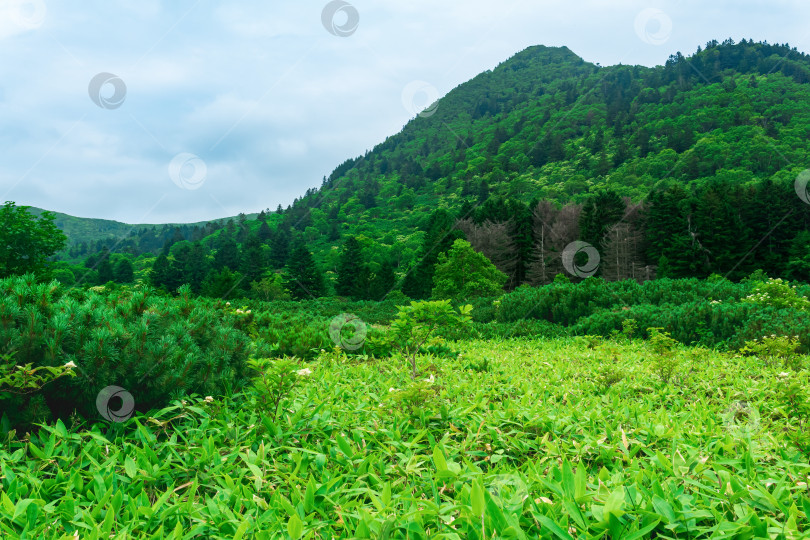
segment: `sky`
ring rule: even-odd
[[[194,222],[286,206],[348,158],[359,156],[398,131],[430,101],[531,45],[566,46],[585,60],[603,65],[626,64],[659,65],[677,50],[687,55],[711,39],[749,39],[788,44],[810,52],[810,2],[795,0],[638,1],[634,0],[363,0],[215,1],[211,0],[129,1],[0,0],[0,195],[3,200],[75,215],[137,223]]]

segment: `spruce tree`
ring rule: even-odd
[[[239,269],[239,251],[238,246],[232,234],[226,231],[220,233],[219,243],[214,258],[214,268],[220,270],[226,267],[233,271]]]
[[[160,288],[168,289],[167,284],[169,279],[170,267],[170,263],[167,256],[165,254],[161,253],[154,262],[152,268],[149,273],[149,280],[153,286]]]
[[[134,269],[132,263],[129,258],[123,257],[115,267],[114,276],[115,281],[119,283],[132,283],[134,280]]]
[[[365,270],[365,264],[361,247],[359,241],[353,236],[349,236],[344,243],[338,264],[337,271],[337,281],[335,287],[336,295],[350,297],[355,300],[364,298],[363,292],[367,289],[367,283],[362,283],[362,279],[367,276]]]
[[[611,227],[622,219],[625,208],[625,204],[619,195],[612,191],[601,191],[590,197],[584,206],[580,222],[582,240],[589,243],[598,249],[606,233]]]
[[[326,288],[323,276],[317,266],[311,253],[305,244],[301,243],[291,253],[285,269],[284,282],[285,287],[294,299],[300,300],[325,296]]]
[[[266,269],[266,263],[261,241],[258,235],[253,234],[247,240],[243,248],[241,269],[241,273],[250,281],[258,280]]]
[[[290,234],[288,229],[280,227],[273,233],[270,243],[270,254],[269,261],[271,266],[275,269],[283,268],[287,263],[289,252]]]
[[[114,270],[109,258],[105,253],[100,263],[98,264],[97,268],[99,279],[99,284],[104,284],[110,281],[114,281]]]
[[[369,299],[376,301],[381,301],[395,288],[396,282],[395,267],[393,263],[389,261],[385,261],[381,266],[378,272],[376,272],[371,281]]]

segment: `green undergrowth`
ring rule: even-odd
[[[546,341],[524,339],[452,342],[456,356],[419,355],[419,376],[413,381],[402,356],[379,360],[349,357],[338,350],[324,352],[312,361],[290,364],[299,374],[276,412],[249,388],[231,397],[191,397],[120,423],[53,422],[24,437],[5,432],[0,449],[0,536],[12,538],[422,538],[801,538],[808,528],[807,364],[803,356],[786,366],[776,361],[679,346],[657,329],[651,341],[607,340],[594,336]]]

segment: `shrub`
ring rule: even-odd
[[[110,385],[120,386],[132,394],[138,410],[146,410],[168,403],[171,397],[186,393],[209,395],[225,392],[245,380],[246,361],[251,353],[262,354],[269,348],[261,343],[254,345],[245,330],[246,322],[218,308],[214,301],[192,298],[185,290],[176,298],[157,296],[148,288],[121,287],[116,290],[72,290],[66,293],[58,282],[37,283],[32,275],[0,279],[0,342],[5,344],[18,365],[31,365],[33,369],[62,366],[73,361],[77,376],[73,378],[61,378],[43,388],[40,393],[51,413],[66,416],[75,410],[87,417],[97,417],[95,402],[100,391]],[[12,425],[22,420],[23,398],[13,397],[7,403]]]
[[[791,286],[789,283],[779,278],[775,279],[769,279],[765,282],[754,282],[753,292],[741,301],[778,308],[791,308],[805,310],[810,307],[810,300],[797,294],[796,289],[796,285]]]
[[[411,366],[411,376],[414,380],[417,375],[416,356],[422,348],[431,344],[431,338],[437,339],[435,335],[439,329],[451,326],[459,326],[467,324],[471,318],[470,314],[472,306],[461,306],[456,313],[448,300],[428,301],[413,302],[408,306],[400,306],[398,316],[391,324],[391,344],[403,351]]]
[[[679,368],[680,362],[675,350],[678,342],[672,338],[668,332],[664,332],[662,328],[648,328],[650,346],[655,354],[653,361],[653,370],[664,384],[668,384]]]
[[[755,356],[763,360],[766,365],[773,365],[777,362],[781,362],[786,367],[801,367],[795,361],[798,355],[797,352],[800,346],[798,336],[777,336],[775,333],[758,339],[746,341],[745,346],[740,349],[741,354]]]

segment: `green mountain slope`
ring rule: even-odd
[[[305,243],[332,284],[339,269],[340,246],[348,235],[358,236],[370,278],[394,268],[399,283],[409,296],[429,294],[434,260],[455,236],[465,236],[509,276],[508,289],[524,283],[546,283],[563,270],[562,250],[575,239],[594,244],[605,260],[598,274],[609,279],[646,279],[655,275],[707,277],[711,272],[738,278],[758,268],[775,274],[810,280],[810,206],[795,195],[793,182],[809,162],[807,140],[810,130],[810,57],[788,46],[726,40],[723,44],[713,41],[688,58],[677,52],[663,66],[598,66],[585,61],[566,48],[531,47],[459,86],[372,150],[337,167],[318,189],[310,189],[287,209],[224,229],[220,226],[200,228],[191,234],[176,234],[167,228],[159,239],[149,232],[127,245],[128,253],[156,252],[161,246],[176,244],[161,263],[169,290],[190,279],[198,291],[208,270],[237,270],[241,276],[217,275],[224,283],[256,281],[265,271],[282,269],[294,245]],[[197,248],[180,241],[201,242]]]
[[[455,88],[438,102],[434,113],[416,117],[399,132],[364,155],[339,165],[318,190],[311,190],[284,213],[284,224],[301,232],[317,254],[328,255],[339,234],[359,234],[377,243],[400,263],[416,257],[429,214],[437,208],[447,208],[464,216],[485,200],[512,199],[528,204],[544,199],[558,204],[583,203],[603,189],[640,202],[650,191],[669,182],[693,187],[720,178],[734,186],[753,186],[765,181],[777,183],[784,192],[808,162],[807,134],[810,129],[810,62],[807,55],[785,45],[731,41],[711,42],[691,56],[672,55],[664,66],[598,66],[584,61],[566,48],[530,47],[494,68]],[[485,212],[484,219],[506,221],[508,212]],[[794,229],[804,227],[804,222],[791,224]],[[704,236],[714,233],[706,227]]]
[[[403,217],[408,209],[457,204],[482,192],[509,197],[552,199],[559,202],[582,199],[587,193],[605,187],[635,198],[643,197],[660,180],[667,177],[687,182],[712,175],[721,169],[737,170],[748,179],[766,178],[791,165],[800,166],[808,161],[805,140],[810,118],[807,108],[810,63],[807,56],[785,46],[727,42],[721,45],[714,43],[688,58],[678,54],[659,67],[623,66],[601,67],[585,62],[566,48],[532,47],[455,89],[439,101],[435,115],[417,118],[366,155],[338,166],[319,191],[309,194],[295,205],[300,215],[317,206],[328,213],[336,204],[348,223],[360,225],[365,218],[388,219]]]

